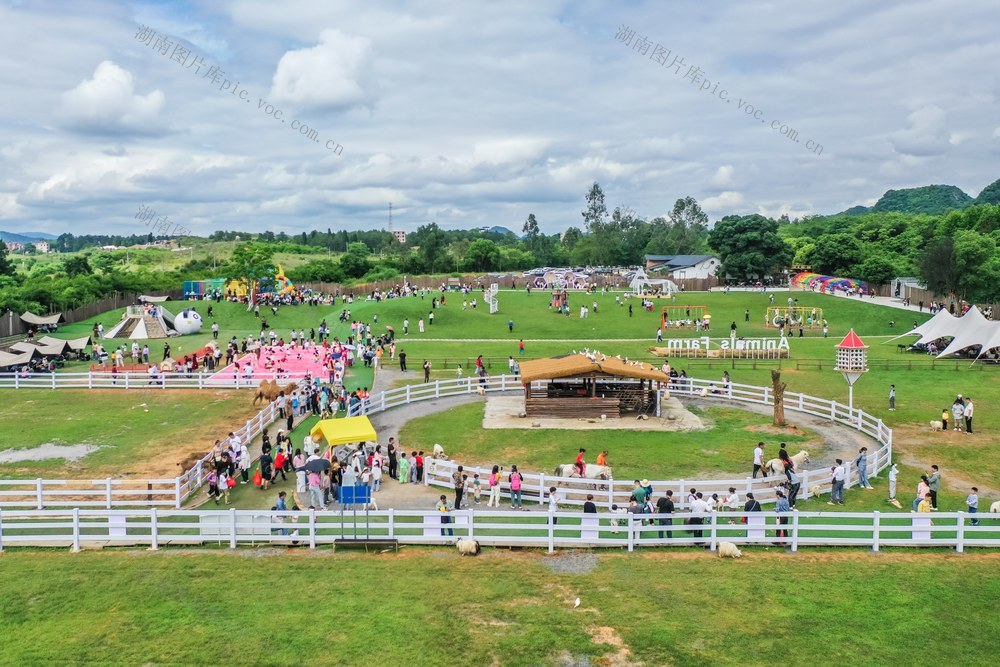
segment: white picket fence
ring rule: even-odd
[[[162,373],[152,380],[146,372],[133,371],[117,373],[87,371],[80,372],[33,373],[28,375],[17,373],[0,373],[0,388],[27,389],[33,388],[48,389],[112,389],[131,390],[168,389],[256,389],[261,381],[260,377],[248,379],[228,374],[223,377],[216,377],[212,374],[199,372],[190,374],[174,373]],[[291,377],[288,381],[298,381],[301,377]]]
[[[702,545],[714,550],[724,541],[739,545],[782,545],[794,552],[805,546],[841,546],[868,547],[877,552],[884,547],[948,547],[957,550],[1000,547],[1000,514],[941,513],[937,514],[818,512],[716,512],[701,514],[644,515],[585,514],[578,512],[531,512],[463,510],[446,513],[430,510],[385,510],[359,514],[324,511],[190,510],[74,510],[0,510],[0,551],[12,547],[68,547],[77,552],[84,547],[147,546],[225,544],[234,549],[241,545],[302,545],[313,549],[345,540],[397,540],[397,544],[448,545],[460,538],[473,538],[483,545],[543,548],[551,552],[558,548],[617,548],[632,551],[642,547]],[[701,519],[702,525],[688,525],[684,519]],[[776,535],[778,528],[788,531],[784,538]],[[787,525],[776,525],[780,517],[787,520]],[[971,525],[974,517],[981,525]]]
[[[786,411],[799,412],[841,423],[871,437],[880,445],[868,455],[868,475],[874,476],[891,465],[892,432],[881,420],[861,411],[835,402],[798,393],[786,392],[784,403]],[[502,375],[481,380],[473,377],[406,386],[374,395],[356,406],[351,414],[372,414],[413,402],[480,392],[523,391],[523,386],[516,376]],[[557,486],[565,504],[582,506],[588,493],[593,494],[595,504],[608,509],[614,504],[627,507],[634,484],[633,480],[585,480],[522,471],[523,479],[522,495],[531,502],[545,503],[549,487]],[[651,481],[654,491],[659,494],[669,489],[674,492],[674,503],[685,509],[687,492],[692,486],[709,498],[715,492],[723,499],[732,486],[742,495],[751,492],[760,503],[773,503],[776,499],[775,491],[785,480],[784,476],[754,478],[748,476],[736,479],[688,480],[684,479]],[[774,405],[772,388],[733,383],[727,392],[719,394],[709,393],[704,398],[721,403],[736,402]],[[454,488],[452,477],[459,462],[429,460],[425,471],[425,484],[448,489]],[[831,489],[831,476],[829,468],[797,471],[801,482],[799,498],[809,498],[817,485],[823,494]],[[704,389],[723,389],[712,381],[688,378],[669,387],[672,394],[700,396]],[[491,468],[468,466],[462,471],[472,479],[478,472],[486,494]],[[846,460],[845,489],[858,483],[859,475],[850,460]],[[500,493],[505,499],[510,497],[509,486],[505,482]],[[533,386],[544,387],[546,381],[538,381]],[[510,466],[505,462],[505,480]]]
[[[50,480],[41,478],[21,480],[0,480],[0,508],[33,508],[40,510],[48,508],[97,507],[108,509],[123,507],[167,507],[180,508],[185,500],[202,486],[208,471],[207,465],[212,455],[208,451],[203,458],[176,478],[138,480],[109,478],[98,480]],[[234,434],[249,442],[278,417],[278,401],[267,405],[241,427],[233,430]]]

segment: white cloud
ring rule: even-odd
[[[724,191],[717,196],[707,197],[700,203],[704,211],[725,215],[736,213],[738,209],[742,209],[744,202],[744,197],[741,193],[734,191]]]
[[[98,65],[92,77],[81,82],[74,88],[62,94],[61,115],[66,125],[84,130],[100,132],[153,133],[160,131],[161,120],[160,114],[166,104],[163,91],[155,90],[146,95],[136,93],[132,74],[111,61],[105,60]]]
[[[947,115],[944,110],[935,105],[928,105],[910,114],[907,119],[909,126],[905,129],[891,134],[889,140],[895,151],[903,156],[926,157],[939,155],[945,152],[949,144],[949,134],[946,127]]]
[[[710,182],[712,186],[722,189],[733,186],[733,177],[734,169],[732,165],[723,165],[717,169]]]
[[[286,102],[318,107],[341,108],[364,104],[367,97],[363,84],[370,56],[371,41],[365,37],[351,36],[335,29],[327,29],[320,33],[319,43],[313,47],[290,51],[284,54],[279,62],[272,81],[271,96],[276,102]]]

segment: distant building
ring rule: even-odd
[[[647,271],[654,271],[666,274],[673,280],[677,280],[707,278],[715,275],[720,263],[719,257],[715,255],[645,255],[645,267]]]
[[[41,253],[46,254],[50,252],[50,246],[48,242],[39,240],[34,243],[36,250]]]
[[[23,252],[24,248],[24,244],[19,242],[11,241],[5,241],[8,252]]]
[[[397,240],[401,244],[405,244],[407,237],[407,232],[400,230],[394,230],[392,233]]]

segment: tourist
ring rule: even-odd
[[[855,466],[858,472],[859,478],[859,485],[862,489],[871,490],[873,489],[868,478],[868,474],[867,447],[862,447],[859,451],[858,455],[854,461]]]
[[[401,452],[398,464],[398,480],[400,484],[406,484],[409,482],[410,464],[406,457],[406,452]]]
[[[930,513],[933,508],[931,500],[931,493],[927,492],[923,499],[918,503],[916,512],[920,513]]]
[[[429,382],[430,378],[431,363],[425,359],[423,365],[424,379],[424,383]]]
[[[224,499],[225,504],[229,505],[230,487],[230,481],[231,477],[229,473],[223,472],[218,475],[218,492]],[[216,499],[216,504],[218,504],[218,496]]]
[[[790,507],[794,508],[798,493],[801,487],[800,479],[795,471],[793,466],[786,467],[786,476],[788,480],[789,487],[788,500]]]
[[[781,490],[775,490],[776,500],[775,512],[779,513],[788,513],[791,511],[789,502]],[[775,535],[779,538],[778,546],[784,546],[784,541],[788,536],[788,530],[779,527]],[[788,524],[788,516],[781,516],[777,518],[779,526],[783,526]]]
[[[936,511],[939,509],[938,504],[938,494],[941,484],[941,475],[937,465],[931,465],[931,471],[927,478],[927,482],[931,499],[932,509]]]
[[[973,402],[970,396],[966,398],[966,404],[963,413],[965,424],[966,434],[973,434]]]
[[[244,442],[240,442],[239,449],[239,454],[238,458],[240,471],[243,483],[249,483],[249,471],[251,464],[251,456],[247,444]]]
[[[286,456],[283,448],[278,446],[274,461],[274,472],[270,482],[276,483],[278,474],[280,473],[283,481],[288,481],[284,471],[286,460]]]
[[[322,481],[319,472],[315,470],[310,470],[307,475],[307,479],[310,496],[310,504],[317,508],[325,507],[323,502],[324,498],[323,496]]]
[[[918,484],[916,492],[916,496],[912,502],[912,511],[917,511],[918,505],[924,498],[924,497],[929,495],[930,489],[928,483],[928,476],[925,474],[921,476],[921,480]]]
[[[672,490],[667,490],[664,496],[657,500],[656,507],[656,513],[660,515],[669,515],[673,514],[675,508],[672,497]],[[672,518],[662,516],[658,521],[660,526],[672,525]],[[664,532],[661,528],[659,532],[659,538],[664,539]],[[668,537],[673,536],[671,531]]]
[[[896,500],[898,469],[897,465],[894,462],[891,466],[888,476],[889,482],[889,495],[888,500],[891,502]]]
[[[895,411],[895,399],[896,393],[894,384],[891,384],[889,394],[889,411]]]
[[[842,459],[836,459],[836,466],[831,468],[831,480],[832,484],[831,493],[831,501],[827,504],[832,505],[838,504],[844,505],[844,487],[846,475]]]
[[[375,456],[372,458],[371,469],[371,473],[373,492],[378,492],[381,488],[381,483],[383,471],[382,460],[380,456]]]
[[[584,460],[584,456],[586,452],[585,448],[580,448],[577,456],[574,465],[578,473],[581,478],[585,478],[585,471],[586,465]]]
[[[709,513],[711,509],[709,504],[704,500],[702,492],[696,492],[695,499],[691,504],[690,509],[691,514],[704,514]],[[692,516],[688,521],[691,526],[704,524],[704,517],[700,516]],[[703,531],[699,529],[692,529],[688,532],[697,538],[703,538]]]
[[[390,478],[398,480],[398,466],[397,451],[394,437],[390,437],[387,445],[388,473]]]
[[[441,513],[441,522],[442,526],[448,525],[452,524],[451,517],[447,514],[457,508],[453,508],[449,503],[445,495],[440,495],[435,508]],[[441,535],[444,536],[446,529],[449,537],[454,535],[452,527],[447,528],[441,527]]]
[[[481,484],[480,475],[476,472],[473,477],[472,486],[473,490],[474,502],[477,505],[481,503]]]
[[[399,358],[400,370],[402,372],[407,372],[406,359],[407,355],[406,352],[401,350],[399,354]]]
[[[947,432],[948,428],[948,423],[950,414],[951,414],[947,408],[942,409],[941,420],[942,426],[942,430]]]
[[[415,458],[415,472],[416,470],[415,482],[419,483],[423,483],[424,465],[424,451],[417,451]]]
[[[500,483],[502,467],[494,464],[488,482],[490,493],[487,505],[487,507],[494,507],[499,508],[500,504],[500,493],[501,487]]]
[[[418,329],[419,333],[424,333],[424,321],[421,317],[418,321]]]
[[[597,514],[597,505],[593,502],[594,498],[593,494],[587,494],[586,500],[583,506],[583,512],[590,514]]]
[[[283,512],[287,511],[286,499],[287,495],[285,491],[281,491],[278,495],[278,499],[272,509],[274,511]],[[275,522],[280,523],[285,523],[286,517],[282,515],[275,516]],[[281,535],[288,535],[289,533],[288,529],[282,528],[280,531]]]
[[[462,499],[464,493],[465,479],[463,472],[464,469],[462,465],[459,465],[453,474],[452,479],[454,486],[455,499],[454,506],[455,510],[460,510]]]
[[[965,404],[960,393],[953,403],[951,410],[953,417],[953,429],[956,431],[961,431],[965,408]]]
[[[307,487],[306,482],[306,472],[304,468],[306,462],[306,458],[302,453],[301,449],[296,449],[295,454],[292,461],[292,465],[295,471],[296,477],[296,492],[301,493],[305,493]]]
[[[272,466],[273,460],[269,451],[262,453],[259,459],[259,472],[261,473],[262,479],[261,490],[266,490],[272,477]]]
[[[219,478],[218,474],[214,467],[209,471],[207,478],[208,488],[208,495],[218,506],[219,490],[218,486]]]
[[[739,496],[734,487],[729,487],[727,496],[725,500],[725,508],[731,512],[739,511]],[[732,519],[728,523],[733,524],[736,522]]]
[[[965,502],[970,514],[976,514],[978,511],[978,487],[971,487],[971,491],[967,497]],[[971,526],[979,526],[979,520],[975,518],[971,518]]]
[[[410,475],[409,479],[410,483],[417,483],[417,452],[412,450],[410,457]],[[458,506],[456,509],[460,509]]]
[[[512,509],[523,509],[522,500],[522,494],[521,490],[523,479],[522,475],[519,472],[516,465],[513,465],[508,479],[510,486],[512,505]]]
[[[559,500],[557,487],[553,486],[549,488],[548,505],[549,503],[549,512],[553,513],[558,511],[558,504]],[[553,524],[558,524],[558,517],[553,516],[552,519]]]
[[[608,450],[604,450],[598,454],[596,461],[596,465],[603,466],[607,467],[609,465],[607,461]]]
[[[763,456],[765,444],[762,440],[754,450],[753,457],[753,464],[752,477],[756,479],[758,472],[762,472],[763,466]],[[766,473],[764,475],[766,478]]]

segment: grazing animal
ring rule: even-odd
[[[585,469],[585,478],[607,480],[612,479],[612,470],[610,466],[602,466],[594,464],[588,464]],[[567,477],[580,478],[579,472],[574,464],[563,464],[556,467],[554,475],[558,477]]]
[[[990,507],[990,513],[1000,513],[1000,501],[995,501],[997,502],[992,503]]]
[[[256,393],[253,401],[253,405],[257,405],[260,402],[271,403],[277,398],[279,391],[277,384],[274,380],[264,380],[260,382],[257,393]]]
[[[192,453],[178,463],[178,465],[183,471],[187,471],[193,468],[204,456],[204,454]]]
[[[475,540],[467,538],[461,538],[456,543],[456,547],[461,555],[469,555],[473,556],[477,555],[481,552],[481,548],[479,542]]]
[[[742,554],[735,544],[728,542],[720,542],[718,546],[718,553],[721,558],[740,558]]]
[[[784,466],[780,458],[774,458],[769,460],[764,464],[763,469],[766,476],[779,476],[784,475]],[[804,450],[790,457],[796,469],[800,469],[804,464],[809,462],[809,453]]]
[[[809,493],[812,495],[817,496],[821,495],[823,491],[820,485],[814,485],[809,489]]]
[[[439,443],[435,443],[433,447],[433,457],[440,459],[448,459],[443,448]]]
[[[480,395],[485,395],[485,388],[481,385],[477,385],[476,390],[477,394]]]
[[[939,420],[931,420],[929,423],[931,429],[941,431],[939,430],[944,430],[943,422]]]

